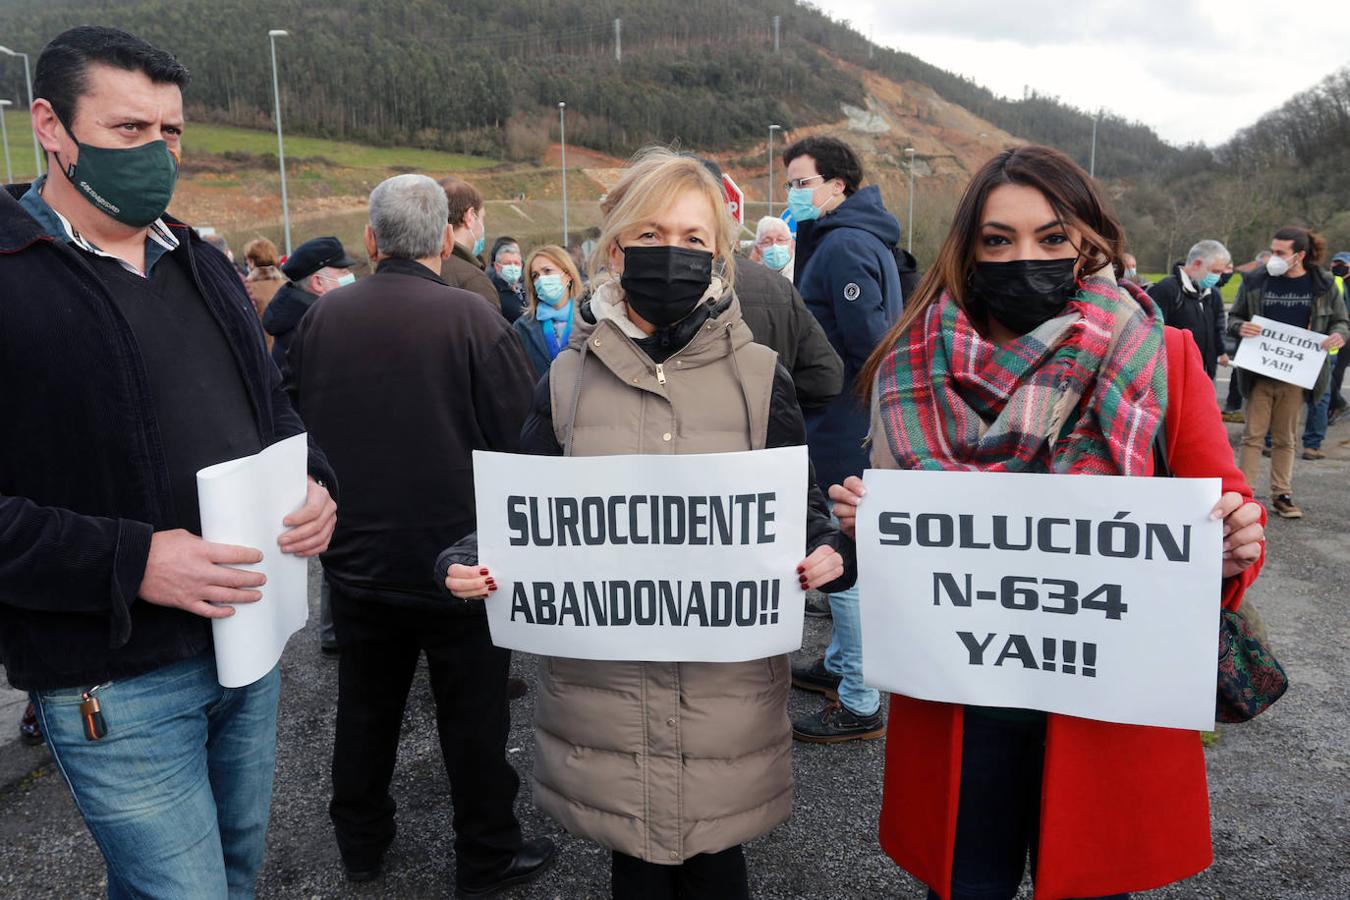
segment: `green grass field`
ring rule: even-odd
[[[285,143],[288,160],[321,157],[339,166],[357,169],[386,170],[397,169],[436,172],[477,170],[497,165],[497,160],[432,150],[392,147],[380,147],[302,136],[287,136]],[[184,143],[185,156],[190,160],[194,151],[220,155],[231,151],[259,155],[277,153],[275,132],[189,122],[185,130]],[[29,113],[10,108],[5,117],[13,181],[29,181],[35,176]]]

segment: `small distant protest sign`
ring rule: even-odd
[[[1208,517],[1220,494],[1220,480],[878,470],[865,473],[866,492],[857,521],[865,682],[874,687],[922,699],[994,707],[1025,708],[1122,723],[1209,730],[1214,726],[1223,524]]]
[[[1274,379],[1298,385],[1309,390],[1313,389],[1329,353],[1321,347],[1326,335],[1282,323],[1255,315],[1250,321],[1262,329],[1259,336],[1243,338],[1232,361],[1234,366]]]
[[[599,660],[736,662],[791,652],[801,645],[804,603],[795,568],[805,554],[808,465],[805,447],[722,454],[545,458],[476,451],[474,461],[480,563],[491,569],[499,588],[486,602],[490,629],[495,645],[543,655]]]

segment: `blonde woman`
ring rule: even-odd
[[[526,262],[524,284],[526,302],[523,313],[513,324],[539,377],[547,373],[552,362],[567,345],[570,339],[577,302],[583,296],[583,283],[579,272],[569,253],[564,248],[554,245],[545,245],[533,251]]]
[[[610,196],[592,265],[598,286],[575,318],[570,342],[535,389],[535,407],[522,432],[523,450],[538,455],[652,454],[655,468],[667,454],[726,452],[805,444],[804,424],[790,376],[772,351],[753,342],[734,293],[733,230],[719,186],[698,160],[652,149],[635,159]],[[787,820],[792,806],[791,729],[787,714],[789,659],[781,657],[738,663],[605,662],[544,658],[535,713],[536,754],[532,780],[535,803],[572,832],[612,849],[612,891],[614,898],[749,897],[748,877],[741,845]],[[845,579],[845,562],[834,547],[840,539],[817,489],[811,487],[807,527],[809,555],[796,568],[803,591]],[[492,573],[479,567],[471,538],[443,553],[438,565],[449,590],[460,599],[484,598],[497,587]]]

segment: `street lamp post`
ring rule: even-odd
[[[13,57],[21,57],[23,60],[30,111],[33,103],[33,93],[28,54],[18,52],[0,45],[0,53]],[[35,129],[32,136],[35,166],[35,173],[34,180],[42,174],[42,157]]]
[[[276,49],[276,38],[288,36],[288,30],[274,29],[268,32],[271,55],[274,96],[274,115],[277,134],[281,195],[283,212],[285,252],[289,256],[292,250],[291,231],[289,217],[287,187],[282,126],[279,93],[279,86]]]
[[[909,198],[907,251],[912,253],[913,239],[914,208],[915,175],[914,170],[915,148],[908,147],[903,150],[909,157]]]
[[[773,216],[773,158],[773,140],[775,131],[781,130],[781,126],[776,124],[769,125],[768,144],[768,215]]]
[[[565,130],[565,102],[559,101],[558,106],[560,121],[561,170],[562,180],[562,215],[563,243],[564,249],[568,247],[570,237],[568,219],[567,175]]]
[[[6,184],[13,184],[13,178],[9,144],[8,143],[7,132],[5,117],[6,108],[12,105],[12,101],[5,99],[0,99],[0,141],[4,146],[4,150],[6,177]]]
[[[1098,126],[1101,114],[1100,109],[1093,120],[1093,124],[1090,155],[1090,160],[1089,171],[1090,177],[1095,177],[1095,161],[1097,140]]]

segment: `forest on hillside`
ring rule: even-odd
[[[70,25],[92,22],[122,26],[174,51],[195,73],[187,98],[193,118],[266,129],[272,122],[271,67],[267,31],[285,27],[291,35],[278,41],[284,116],[288,132],[382,144],[436,148],[514,160],[540,160],[558,136],[557,101],[566,100],[568,141],[622,157],[652,142],[713,151],[754,147],[770,122],[793,128],[840,120],[840,104],[863,105],[865,89],[851,67],[873,70],[895,81],[916,81],[1020,139],[1056,146],[1087,166],[1094,115],[1037,93],[1010,99],[907,53],[872,45],[859,31],[795,0],[386,0],[46,0],[0,0],[3,43],[36,56],[44,42]],[[1308,88],[1218,148],[1170,146],[1146,125],[1100,110],[1096,174],[1105,182],[1145,269],[1161,270],[1202,236],[1222,239],[1243,260],[1265,244],[1274,228],[1294,222],[1326,231],[1335,249],[1350,248],[1350,68]],[[0,95],[22,97],[22,66],[0,57]],[[776,50],[773,17],[780,18]]]
[[[335,0],[320,5],[298,0],[0,0],[7,42],[35,53],[52,36],[75,23],[94,22],[124,27],[173,50],[195,72],[188,98],[193,115],[231,124],[265,127],[272,121],[271,69],[267,30],[284,27],[292,35],[277,42],[287,129],[317,136],[438,148],[516,159],[536,158],[557,134],[557,101],[567,101],[569,139],[621,157],[652,141],[723,151],[762,140],[769,122],[793,128],[838,120],[840,103],[862,104],[860,80],[834,63],[839,59],[898,80],[917,80],[1011,134],[1060,147],[1087,164],[1091,117],[1054,99],[1033,95],[1013,101],[903,52],[871,46],[863,35],[808,5],[788,0],[464,0]],[[1176,154],[1150,128],[1106,114],[1102,120],[1097,169],[1105,177],[1134,175]],[[778,53],[774,51],[773,17],[780,18]]]

